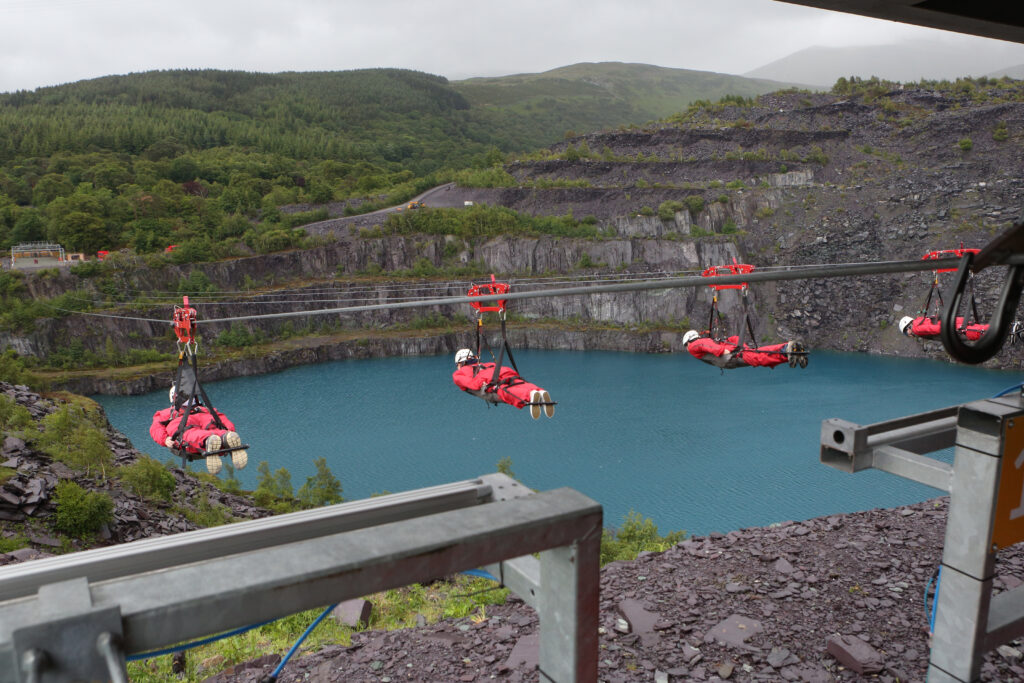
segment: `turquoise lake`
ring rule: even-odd
[[[296,491],[314,471],[313,459],[325,457],[349,500],[466,479],[495,471],[498,461],[509,456],[516,478],[536,490],[573,487],[603,504],[606,526],[618,526],[632,509],[654,520],[662,533],[682,529],[693,535],[914,502],[940,496],[941,492],[878,471],[843,474],[818,463],[820,422],[834,416],[865,424],[991,396],[1024,379],[1021,373],[985,370],[932,361],[814,352],[806,369],[743,368],[723,373],[686,355],[654,355],[605,352],[516,351],[516,359],[524,378],[547,388],[558,405],[553,419],[532,420],[526,410],[488,404],[457,389],[451,381],[452,356],[360,360],[299,367],[276,374],[206,383],[212,402],[235,422],[245,442],[251,444],[248,467],[237,475],[246,489],[255,487],[258,461],[290,470]],[[94,396],[104,407],[112,424],[126,434],[137,448],[164,462],[170,453],[152,442],[147,431],[154,412],[167,406],[167,390],[136,397]]]

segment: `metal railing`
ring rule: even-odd
[[[503,474],[493,474],[467,481],[89,551],[0,568],[0,683],[57,682],[87,679],[124,680],[124,656],[348,599],[484,565],[539,613],[540,621],[540,668],[543,681],[596,681],[601,505],[569,488],[535,493]]]
[[[979,401],[865,426],[834,418],[822,422],[820,462],[849,473],[872,468],[889,472],[950,493],[950,499],[941,567],[941,590],[936,590],[936,608],[928,675],[929,683],[964,683],[978,680],[985,653],[1024,634],[1024,587],[993,595],[994,566],[997,550],[1024,541],[1024,399],[1019,395]],[[953,465],[922,454],[955,446]]]

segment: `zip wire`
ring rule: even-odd
[[[479,302],[582,295],[605,293],[707,286],[707,279],[700,276],[690,276],[631,283],[622,283],[550,289],[490,295],[449,297],[411,302],[395,302],[304,311],[261,314],[204,320],[199,322],[208,323],[314,315],[350,313],[391,309],[451,305]],[[912,272],[932,269],[938,265],[954,266],[959,262],[955,258],[942,261],[925,262],[920,260],[840,264],[828,266],[787,266],[773,272],[756,272],[743,275],[720,276],[716,281],[721,284],[740,284],[744,282],[762,282]],[[1024,264],[1024,256],[1020,256],[1020,260]]]
[[[380,310],[455,305],[476,302],[587,295],[607,293],[668,289],[707,286],[706,277],[694,276],[655,278],[632,282],[618,282],[505,293],[500,295],[458,296],[399,301],[327,308],[229,317],[199,320],[197,324],[204,324],[250,320],[364,312]],[[719,276],[716,280],[720,284],[732,284],[859,276],[923,271],[941,267],[952,267],[958,265],[958,259],[948,258],[928,261],[912,260],[802,266],[780,266],[742,275]],[[45,304],[52,309],[74,314],[162,323],[167,320],[75,311]],[[1013,255],[1004,260],[1004,265],[1024,264],[1024,255]]]

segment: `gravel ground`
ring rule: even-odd
[[[948,498],[940,498],[906,507],[833,516],[688,539],[667,551],[603,567],[601,578],[599,679],[608,683],[696,681],[925,681],[929,648],[925,593],[941,558]],[[503,606],[488,608],[486,621],[450,620],[403,631],[368,631],[354,635],[352,647],[332,646],[290,661],[279,680],[288,683],[303,681],[389,682],[406,681],[537,681],[538,622],[534,611],[513,598]],[[1024,672],[1019,640],[986,655],[982,681],[1022,681]],[[994,584],[997,591],[1012,589],[1024,581],[1024,551],[1018,546],[999,553]],[[209,681],[258,681],[278,662],[277,654],[213,676]]]

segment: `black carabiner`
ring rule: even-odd
[[[956,326],[956,315],[959,308],[970,271],[974,254],[968,252],[963,255],[956,277],[953,294],[949,299],[943,312],[940,335],[945,350],[955,360],[970,364],[978,364],[987,361],[1000,351],[1011,329],[1024,285],[1024,265],[1011,265],[1002,289],[997,307],[989,324],[989,328],[979,341],[973,344],[967,344],[958,337]]]

